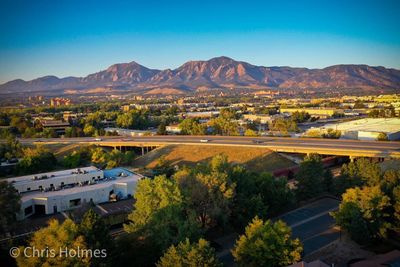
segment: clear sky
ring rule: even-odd
[[[271,66],[289,66],[319,68],[335,64],[360,64],[379,65],[400,69],[400,1],[378,0],[311,0],[307,1],[295,0],[231,1],[205,0],[198,1],[150,0],[129,1],[39,0],[0,0],[0,83],[17,78],[28,79],[51,74],[61,77],[70,76],[83,76],[104,69],[114,63],[135,61],[150,68],[175,68],[189,60],[202,60],[223,55],[258,65]]]

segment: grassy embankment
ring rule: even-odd
[[[258,172],[271,172],[278,169],[289,167],[295,165],[295,163],[286,158],[283,157],[276,153],[264,148],[231,147],[217,146],[187,145],[171,145],[156,149],[135,160],[132,166],[139,168],[153,168],[157,165],[159,157],[165,155],[165,160],[172,165],[184,166],[182,165],[192,166],[198,163],[208,161],[214,156],[222,153],[227,155],[230,162],[243,165],[253,171]]]

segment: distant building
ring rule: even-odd
[[[115,132],[119,134],[117,135],[124,136],[132,137],[135,136],[151,136],[156,134],[156,130],[139,130],[131,129],[117,128],[110,127],[103,129],[107,132],[111,132],[111,133]]]
[[[70,123],[66,121],[59,120],[43,119],[36,119],[36,124],[39,123],[43,129],[52,129],[58,134],[65,134],[65,131],[67,127],[70,127]]]
[[[200,112],[190,112],[184,113],[183,112],[182,117],[187,118],[210,118],[218,116],[220,112],[218,111],[204,111]]]
[[[124,169],[120,168],[102,171],[94,167],[85,167],[87,168],[74,169],[52,172],[9,178],[7,180],[18,192],[21,196],[21,209],[17,216],[20,220],[35,214],[40,215],[51,214],[76,208],[81,206],[82,204],[91,202],[95,204],[127,198],[133,195],[137,182],[143,177]]]
[[[291,114],[295,112],[304,112],[309,113],[311,117],[329,118],[336,114],[343,114],[344,116],[344,112],[342,109],[330,108],[281,108],[280,111],[281,115],[283,113],[287,113]]]
[[[244,114],[243,117],[243,119],[253,122],[256,121],[260,121],[260,123],[265,124],[269,123],[276,119],[281,118],[285,117],[284,116],[283,114],[267,115],[263,114]]]
[[[71,100],[67,98],[53,98],[50,100],[50,104],[52,107],[63,106],[67,106],[71,105]]]
[[[180,129],[178,124],[173,124],[175,125],[170,125],[166,126],[166,129],[167,133],[173,134],[177,134],[181,133],[181,129]]]
[[[366,140],[376,140],[378,136],[382,133],[387,135],[388,140],[400,140],[400,118],[368,118],[333,124],[327,124],[322,127],[316,128],[311,128],[322,131],[329,129],[337,130],[341,132],[341,138],[345,139]]]

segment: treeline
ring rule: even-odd
[[[109,151],[109,152],[99,147],[93,146],[87,146],[81,147],[75,150],[68,155],[61,159],[57,159],[53,152],[52,152],[43,145],[38,145],[35,147],[23,147],[17,139],[9,138],[6,143],[0,144],[0,159],[4,160],[19,159],[17,163],[12,170],[0,170],[0,176],[13,174],[14,175],[24,175],[51,171],[55,169],[70,168],[74,168],[91,165],[95,165],[101,168],[113,168],[119,166],[125,166],[130,165],[137,155],[132,151],[122,152],[116,149]]]

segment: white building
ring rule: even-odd
[[[109,127],[103,129],[107,132],[111,132],[111,133],[115,132],[119,135],[122,136],[132,137],[139,136],[152,136],[156,134],[156,130],[140,130],[128,129],[120,128]]]
[[[121,168],[109,170],[100,170],[94,167],[87,167],[85,168],[67,170],[10,178],[6,180],[12,184],[21,195],[21,209],[18,215],[18,219],[23,219],[34,214],[51,214],[76,208],[85,203],[93,202],[95,204],[131,197],[133,195],[137,182],[143,177]]]
[[[341,133],[341,138],[345,139],[366,140],[376,140],[381,133],[385,133],[389,141],[400,140],[400,118],[366,118],[362,119],[339,123],[333,124],[327,124],[324,126],[317,129],[323,132],[328,129],[339,130]]]
[[[171,134],[180,134],[181,132],[181,130],[178,124],[173,124],[175,125],[170,125],[166,126],[166,131]]]

